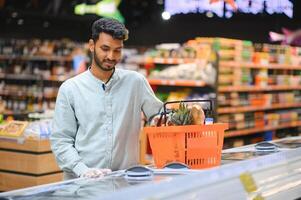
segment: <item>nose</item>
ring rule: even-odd
[[[114,60],[114,52],[113,51],[109,51],[107,55],[107,58],[110,60]]]

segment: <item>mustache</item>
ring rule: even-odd
[[[104,62],[113,63],[113,64],[116,63],[116,60],[105,59]]]

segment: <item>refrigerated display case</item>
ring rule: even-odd
[[[125,170],[116,171],[102,178],[94,179],[86,179],[80,178],[67,181],[24,189],[12,191],[0,194],[0,199],[28,199],[32,200],[43,199],[107,199],[296,199],[301,197],[301,137],[295,137],[269,142],[275,147],[273,151],[267,152],[262,151],[263,145],[259,146],[261,149],[258,153],[258,146],[254,145],[225,150],[223,153],[223,161],[221,166],[203,170],[175,169],[151,169],[154,175],[146,179],[138,180],[128,179]],[[252,156],[243,157],[240,159],[229,159],[233,153],[244,153],[246,152],[251,153]]]

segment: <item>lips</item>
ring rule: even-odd
[[[115,62],[110,62],[106,61],[105,60],[104,65],[111,67],[115,65]]]
[[[115,65],[117,63],[114,61],[108,60],[104,60],[104,63],[110,65]]]

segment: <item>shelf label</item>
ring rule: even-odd
[[[173,58],[167,58],[166,63],[169,64],[173,64],[175,62]]]
[[[168,81],[166,80],[161,80],[161,84],[163,85],[167,85],[168,83]]]
[[[195,85],[198,86],[203,86],[204,85],[202,81],[197,80],[196,82],[195,80]]]
[[[257,195],[257,196],[252,199],[254,200],[264,200],[264,199],[261,195]]]
[[[160,63],[164,63],[164,59],[162,58],[157,58],[156,57],[155,62]]]
[[[255,192],[257,189],[257,187],[253,178],[251,174],[252,173],[247,172],[246,173],[242,173],[240,176],[240,180],[245,189],[245,191],[247,191],[249,193]]]
[[[170,80],[169,83],[169,85],[176,85],[176,81],[172,80]]]

